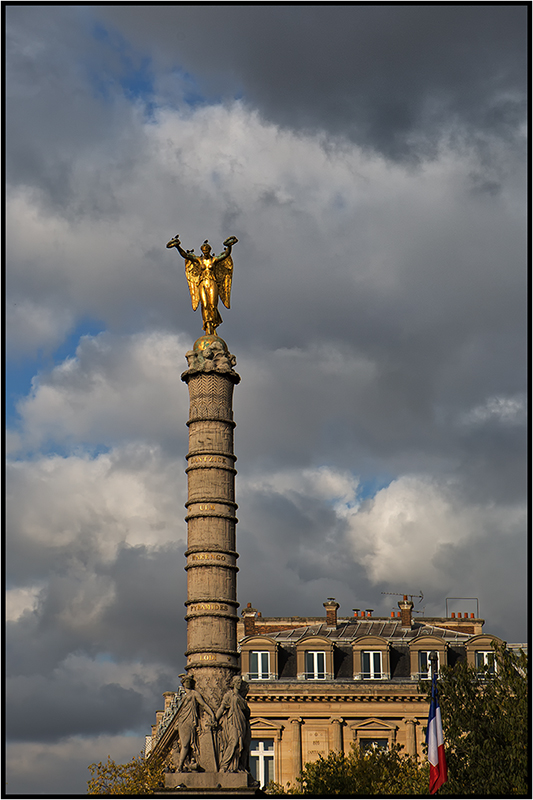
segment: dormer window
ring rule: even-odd
[[[270,677],[270,653],[267,651],[251,651],[249,655],[249,680],[268,680]]]
[[[297,680],[332,680],[334,677],[334,671],[333,667],[334,661],[333,655],[334,651],[334,646],[330,639],[326,637],[318,635],[311,635],[303,638],[298,641],[296,645],[297,657]]]
[[[435,652],[437,657],[437,674],[440,670],[440,664],[439,653],[438,651],[420,650],[418,653],[418,676],[420,680],[428,680],[432,678],[431,669],[431,663],[430,658],[431,652]]]
[[[353,645],[353,677],[357,680],[386,680],[390,679],[390,659],[389,646],[387,640],[377,636],[362,636],[355,641]]]
[[[483,673],[494,674],[496,668],[494,647],[502,643],[499,638],[485,634],[479,634],[470,638],[466,644],[467,665],[475,668],[478,673]]]
[[[481,673],[495,674],[495,660],[493,651],[475,651],[475,665],[477,670]]]
[[[278,646],[276,642],[269,637],[260,635],[253,635],[245,638],[241,643],[241,670],[243,678],[250,681],[271,680],[276,680],[278,677]]]
[[[441,667],[447,664],[447,643],[442,637],[432,634],[423,632],[411,641],[409,646],[410,650],[410,671],[412,680],[429,680],[432,676],[431,660],[430,659],[432,653],[435,653],[437,657],[437,673]]]
[[[361,651],[361,675],[362,679],[382,679],[382,651]]]
[[[324,651],[305,651],[305,680],[325,680],[326,676],[326,655]]]

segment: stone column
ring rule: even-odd
[[[300,775],[302,768],[302,752],[301,729],[302,717],[290,719],[290,722],[293,728],[293,754],[294,776],[295,778]]]
[[[205,335],[196,341],[192,350],[186,354],[189,367],[181,376],[188,386],[190,395],[189,432],[187,518],[188,527],[187,566],[187,633],[186,670],[195,678],[196,688],[215,713],[239,668],[236,631],[237,621],[236,576],[238,555],[235,548],[236,509],[234,485],[236,472],[233,445],[234,422],[232,408],[233,388],[241,379],[233,369],[237,359],[228,352],[227,344],[217,335]]]
[[[406,754],[412,756],[416,756],[417,749],[416,746],[416,732],[415,725],[417,724],[418,720],[414,718],[405,718],[403,721],[406,726]]]
[[[332,731],[331,750],[337,753],[343,753],[343,743],[342,728],[343,718],[332,718],[331,721],[332,726]]]

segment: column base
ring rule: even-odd
[[[256,790],[259,786],[257,781],[247,772],[178,772],[165,774],[165,790],[170,790],[174,793],[185,795],[189,792],[201,793],[206,796],[212,796],[218,792],[225,794],[243,794],[247,796],[254,796]]]

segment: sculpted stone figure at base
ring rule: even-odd
[[[223,321],[217,309],[219,296],[226,308],[230,308],[230,298],[233,268],[233,262],[231,256],[232,246],[239,240],[233,235],[224,241],[225,251],[218,256],[211,252],[211,247],[206,239],[201,247],[202,255],[198,257],[193,250],[184,251],[181,246],[178,234],[166,244],[167,248],[175,247],[185,260],[185,271],[190,291],[193,310],[201,303],[203,327],[207,335],[216,334],[216,329]]]
[[[185,675],[181,678],[183,687],[178,698],[177,715],[177,727],[180,744],[180,753],[177,768],[178,772],[188,771],[198,769],[199,765],[199,749],[198,745],[199,723],[199,709],[203,710],[208,716],[213,727],[216,723],[213,712],[198,691],[194,690],[194,677]]]
[[[219,739],[219,768],[221,772],[248,772],[249,752],[251,739],[250,718],[250,711],[245,697],[248,689],[246,682],[239,676],[234,676],[232,683],[232,689],[226,692],[216,715],[216,719],[221,721],[221,729]]]

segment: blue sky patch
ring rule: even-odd
[[[21,421],[16,406],[23,399],[28,396],[31,390],[32,379],[41,373],[50,371],[56,366],[69,358],[75,357],[77,347],[82,336],[95,336],[105,330],[104,324],[96,320],[86,319],[80,321],[75,328],[52,354],[40,352],[34,358],[18,359],[6,359],[5,381],[6,391],[6,428],[11,429],[16,429]]]

